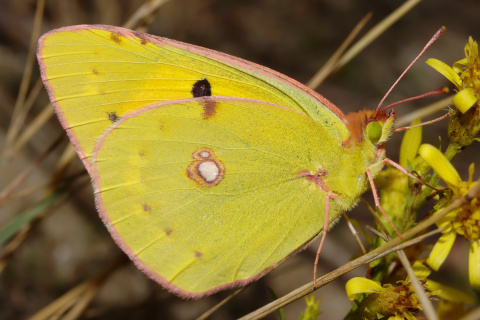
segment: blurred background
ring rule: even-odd
[[[269,67],[304,83],[321,67],[359,21],[369,12],[374,13],[367,30],[400,6],[404,1],[382,0],[242,0],[170,0],[153,14],[148,33],[170,38],[224,52]],[[470,36],[480,41],[480,2],[476,0],[424,0],[339,72],[329,79],[317,90],[347,113],[367,106],[373,109],[400,74],[441,26],[447,26],[446,34],[434,44],[398,85],[388,99],[387,104],[446,85],[452,88],[448,81],[424,63],[427,58],[434,57],[450,64],[464,57],[464,46]],[[0,319],[24,319],[30,316],[78,284],[97,275],[122,254],[113,242],[96,213],[91,186],[87,183],[76,188],[74,194],[52,208],[31,229],[23,242],[8,259],[0,276]],[[177,298],[147,278],[130,263],[126,263],[111,275],[84,315],[83,319],[187,319],[194,318],[229,294],[222,293],[196,301],[187,301]],[[1,0],[0,8],[0,145],[4,145],[27,60],[37,2],[33,0]],[[272,300],[268,287],[281,296],[312,280],[314,255],[319,244],[315,244],[248,288],[216,313],[211,319],[233,319],[252,311]],[[144,2],[140,0],[47,0],[40,33],[59,27],[78,24],[98,24],[123,25]],[[69,142],[65,139],[32,173],[18,190],[39,189],[18,201],[2,203],[0,209],[0,230],[20,212],[33,206],[42,198],[63,151]],[[64,132],[56,117],[52,117],[14,157],[1,168],[0,185],[4,188],[39,157]],[[359,252],[358,245],[342,220],[328,235],[321,257],[319,274],[327,273],[342,265]],[[366,269],[359,269],[318,290],[315,295],[320,301],[323,312],[321,319],[341,319],[351,306],[344,289],[345,282],[354,275],[364,275]],[[468,245],[458,241],[451,257],[442,270],[449,273],[450,284],[461,288],[466,284]],[[479,158],[477,144],[465,150],[453,161],[463,178],[467,177],[468,165]],[[20,131],[25,131],[49,102],[43,87]],[[446,141],[446,121],[424,129],[424,140],[437,145],[439,135]],[[398,106],[395,111],[401,116],[439,99],[435,97]],[[395,134],[387,148],[387,155],[397,162],[401,134]],[[296,319],[306,305],[301,300],[285,308],[287,319]],[[360,205],[348,215],[371,224],[371,220]],[[35,62],[30,87],[34,86],[40,76]],[[76,159],[76,173],[82,169],[81,163]],[[440,116],[442,112],[432,115],[430,119]],[[278,319],[278,314],[273,314],[270,319]]]

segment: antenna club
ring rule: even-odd
[[[438,37],[440,36],[446,31],[446,27],[444,26],[443,26],[438,30],[436,36],[438,33]]]

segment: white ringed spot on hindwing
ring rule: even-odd
[[[202,187],[211,187],[216,185],[220,183],[223,179],[225,171],[225,168],[223,164],[218,158],[216,154],[212,149],[208,148],[200,148],[193,152],[191,156],[194,160],[188,165],[187,170],[187,176],[192,180],[198,185]]]

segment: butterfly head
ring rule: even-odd
[[[378,111],[366,109],[358,112],[353,112],[346,115],[347,121],[347,125],[350,131],[351,136],[347,143],[348,144],[363,143],[367,141],[378,147],[382,146],[388,140],[394,129],[394,124],[396,117],[396,112],[392,109],[388,112],[384,110]]]
[[[378,145],[385,143],[392,133],[394,129],[394,125],[396,118],[396,112],[392,109],[387,112],[386,111],[376,112],[374,114],[369,121],[367,120],[366,128],[365,130],[367,139],[373,143]]]

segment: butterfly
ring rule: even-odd
[[[79,25],[53,30],[40,37],[37,54],[42,78],[57,115],[92,179],[96,204],[100,216],[116,243],[145,274],[179,296],[195,299],[230,287],[245,285],[259,278],[305,247],[321,234],[325,227],[337,221],[340,213],[354,207],[368,187],[367,169],[373,177],[381,171],[385,157],[385,143],[393,130],[395,112],[382,110],[365,110],[345,115],[330,101],[291,78],[262,66],[219,52],[164,38],[106,25]]]

